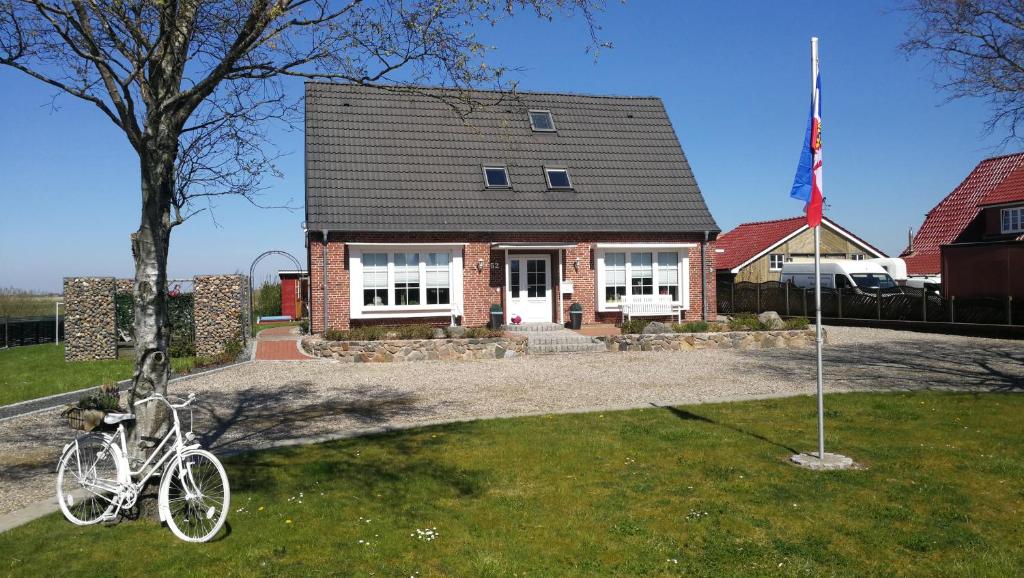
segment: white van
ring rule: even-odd
[[[878,289],[891,289],[896,288],[897,284],[881,265],[868,261],[837,260],[820,263],[821,288],[854,288],[863,291],[873,292]],[[813,289],[814,285],[814,263],[787,263],[783,264],[780,281],[784,283],[791,282],[798,287]]]
[[[907,268],[906,263],[902,258],[894,257],[879,257],[865,260],[868,262],[879,264],[897,283],[904,282],[908,280]]]

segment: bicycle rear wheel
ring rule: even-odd
[[[58,504],[65,518],[77,525],[88,525],[97,523],[107,517],[114,510],[118,497],[119,475],[122,462],[119,448],[98,434],[90,434],[75,441],[62,456],[58,468],[56,485]]]
[[[205,542],[211,539],[218,533],[225,522],[230,505],[230,490],[226,472],[217,458],[205,450],[190,450],[183,454],[180,462],[172,459],[165,473],[159,497],[164,519],[173,533],[182,540],[190,542]]]

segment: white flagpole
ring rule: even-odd
[[[824,411],[823,388],[823,366],[822,351],[823,345],[821,311],[820,245],[820,223],[814,230],[815,296],[816,335],[817,395],[818,423],[818,459],[823,461],[825,457],[824,440]],[[820,95],[817,88],[818,68],[818,38],[813,36],[811,40],[812,62],[812,82],[813,110],[817,112]],[[812,135],[812,142],[818,135]]]

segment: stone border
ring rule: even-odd
[[[526,355],[527,340],[525,336],[511,335],[502,337],[488,338],[455,338],[407,340],[355,341],[329,341],[316,337],[307,337],[301,340],[301,348],[303,352],[314,357],[333,359],[344,362],[396,362],[438,360],[463,360],[508,358]]]
[[[811,328],[803,330],[754,331],[741,331],[694,333],[627,334],[623,335],[603,336],[597,338],[605,343],[609,351],[654,351],[700,349],[747,349],[812,347],[815,343],[815,330]]]

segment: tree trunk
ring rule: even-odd
[[[170,363],[168,354],[169,334],[167,307],[167,261],[171,228],[170,221],[170,205],[174,183],[174,164],[177,142],[174,138],[173,144],[160,150],[158,145],[140,155],[142,196],[141,221],[138,229],[132,236],[132,248],[135,266],[134,303],[134,346],[136,357],[132,388],[129,397],[130,409],[138,416],[128,435],[128,449],[131,459],[142,459],[167,431],[170,415],[167,406],[159,402],[150,402],[134,408],[134,403],[155,393],[166,394]]]

